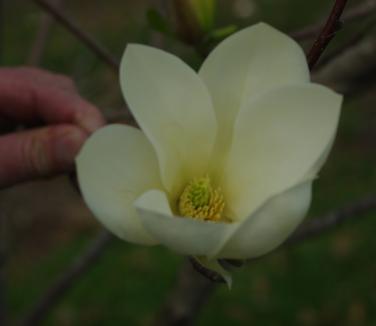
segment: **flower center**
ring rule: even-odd
[[[178,204],[179,213],[183,216],[205,220],[218,221],[222,219],[222,214],[225,204],[222,192],[219,188],[212,188],[209,176],[198,178],[196,178],[189,182],[183,191],[179,199]]]

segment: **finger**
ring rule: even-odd
[[[40,119],[47,123],[66,123],[75,124],[90,133],[101,127],[105,123],[102,115],[93,105],[83,99],[74,92],[69,92],[65,89],[57,87],[52,83],[33,82],[28,74],[26,78],[27,73],[16,73],[10,69],[0,69],[0,109],[1,113],[9,118],[21,121],[28,122]]]
[[[13,121],[9,121],[11,120],[6,119],[0,115],[0,136],[3,134],[10,133],[8,132],[14,131],[17,126],[17,124]]]
[[[25,79],[34,83],[39,83],[44,85],[48,85],[52,87],[63,89],[70,92],[77,93],[77,89],[75,84],[72,79],[64,75],[50,72],[50,71],[33,67],[23,66],[12,68],[2,68],[1,70],[18,78]]]
[[[74,159],[87,136],[85,132],[79,128],[73,125],[60,125],[58,126],[51,126],[35,130],[10,134],[0,137],[0,188],[24,181],[39,177],[42,177],[69,171],[74,167]]]

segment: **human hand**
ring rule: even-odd
[[[0,135],[0,188],[35,178],[48,176],[68,171],[73,167],[74,159],[82,144],[90,134],[105,123],[104,119],[99,111],[91,104],[80,97],[72,80],[67,77],[34,68],[20,67],[22,68],[0,68],[0,125],[6,125],[11,122],[15,123],[33,124],[41,122],[47,126]]]

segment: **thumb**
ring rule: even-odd
[[[81,129],[75,126],[66,124],[68,125],[51,126],[39,129],[9,134],[0,137],[0,188],[24,181],[39,177],[47,176],[71,170],[74,165],[74,159],[83,143],[88,135]]]

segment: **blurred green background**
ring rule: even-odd
[[[226,286],[219,286],[202,309],[197,321],[198,325],[376,325],[376,211],[363,219],[347,223],[334,231],[293,247],[281,249],[266,257],[235,271],[233,288],[230,292]],[[96,233],[100,228],[64,176],[54,179],[15,187],[0,194],[0,207],[8,218],[7,299],[9,318],[15,322],[25,313]],[[149,325],[175,281],[175,275],[184,258],[161,247],[141,247],[114,240],[101,257],[99,261],[67,294],[63,299],[47,316],[43,325]],[[332,154],[315,185],[313,204],[309,216],[317,216],[373,192],[376,184],[376,99],[375,86],[355,97],[346,98],[337,139]],[[103,110],[107,117],[123,119],[120,109],[123,105],[116,74],[59,24],[52,24],[40,66],[73,77],[83,95]],[[151,31],[146,18],[146,11],[153,6],[153,1],[96,0],[66,1],[61,4],[64,10],[117,57],[121,56],[127,42],[149,43],[160,37]],[[284,31],[296,30],[325,17],[333,1],[323,0],[307,1],[291,0],[223,1],[218,6],[216,27],[235,24],[241,27],[263,20]],[[30,1],[4,0],[2,54],[2,66],[18,66],[28,63],[41,19],[41,10]],[[189,46],[170,39],[164,40],[164,48],[181,56],[196,67],[200,59]],[[360,24],[350,24],[329,49],[329,53],[358,28]],[[354,0],[349,5],[361,3]]]

